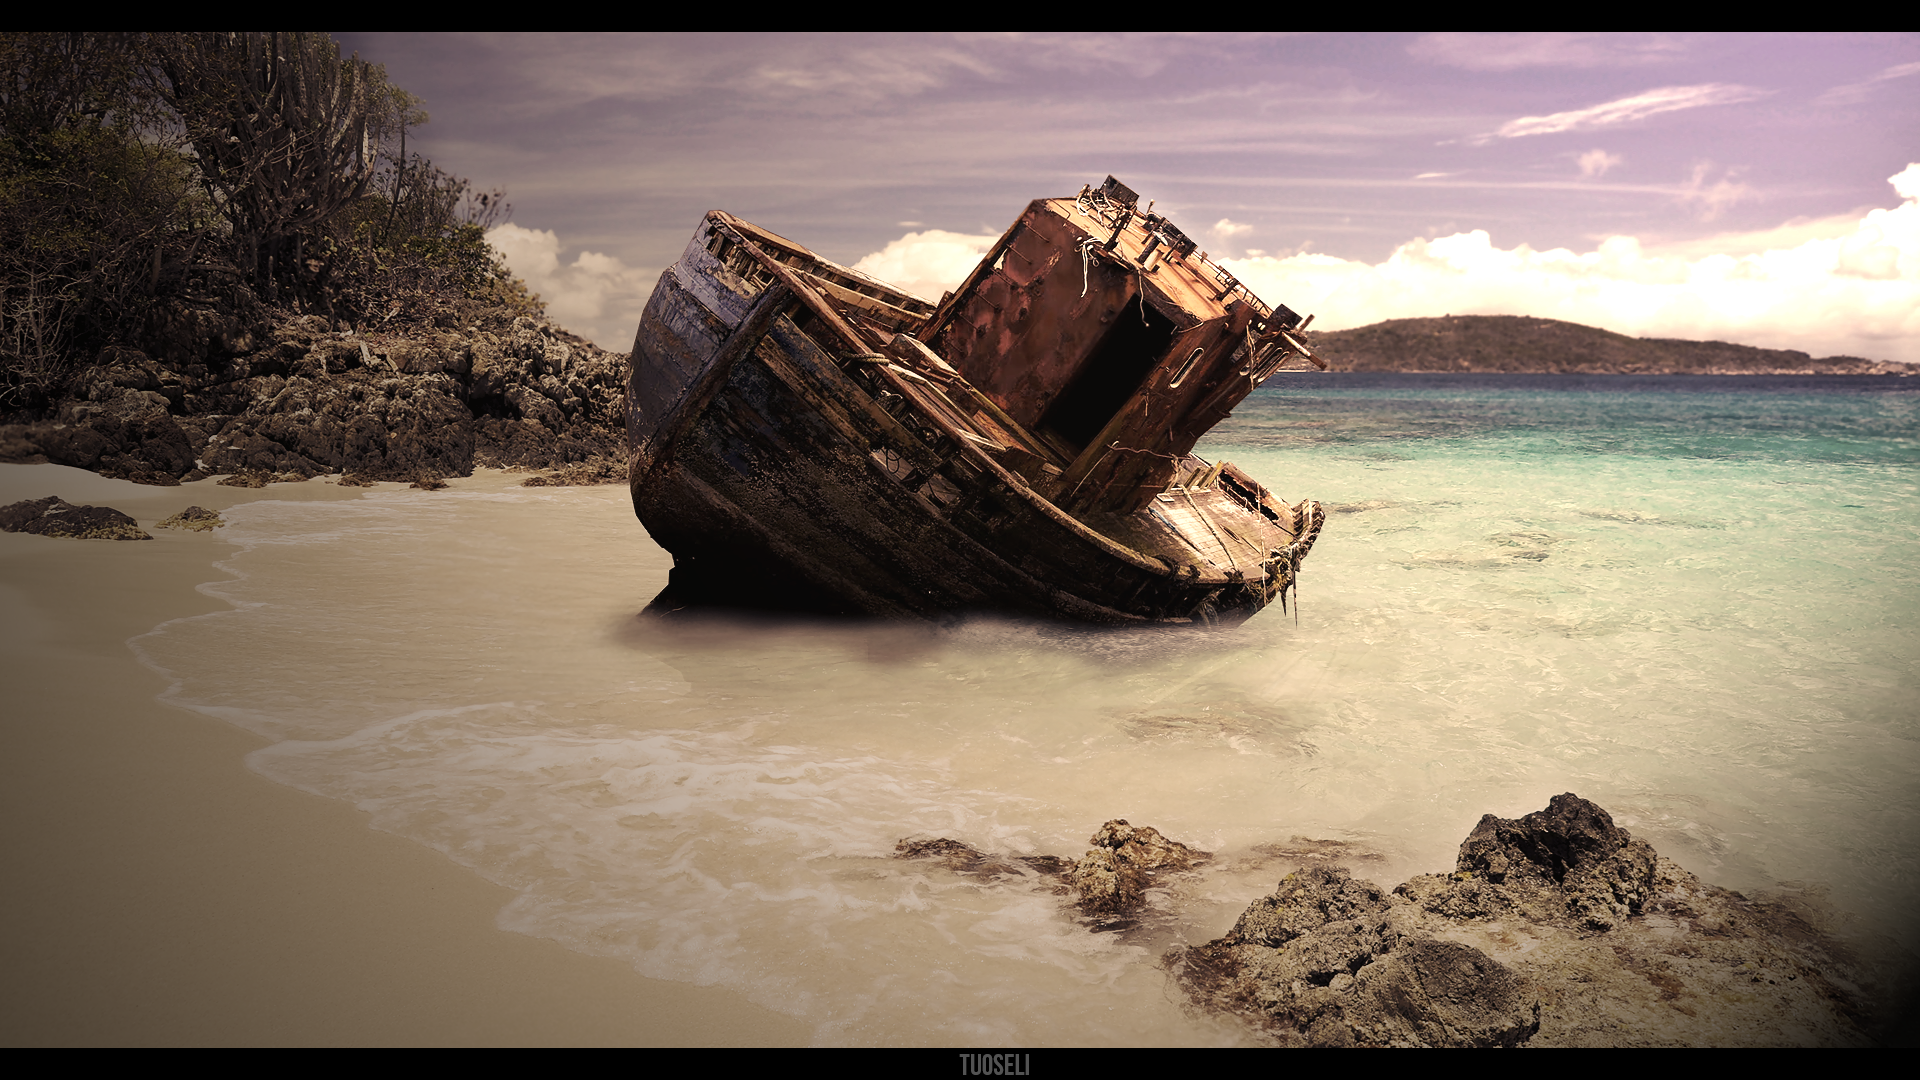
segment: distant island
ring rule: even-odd
[[[1414,372],[1484,372],[1594,374],[1810,375],[1815,374],[1912,375],[1918,370],[1914,365],[1846,356],[1815,358],[1804,352],[1707,341],[1633,337],[1575,323],[1525,316],[1466,315],[1389,320],[1358,328],[1314,334],[1316,349],[1336,370]]]

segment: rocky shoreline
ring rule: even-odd
[[[1867,966],[1821,927],[1818,910],[1781,898],[1753,898],[1705,883],[1614,823],[1605,809],[1569,793],[1516,820],[1486,815],[1463,842],[1452,873],[1419,875],[1389,890],[1355,876],[1341,843],[1296,841],[1285,852],[1293,868],[1270,894],[1251,903],[1222,938],[1167,949],[1160,962],[1194,1007],[1241,1017],[1261,1040],[1278,1046],[1866,1046],[1899,1021],[1900,1006],[1878,989]],[[953,872],[994,880],[1030,879],[1062,895],[1091,930],[1126,930],[1147,913],[1151,891],[1176,892],[1214,857],[1118,819],[1100,827],[1083,858],[992,856],[950,839],[901,841],[894,857],[936,860]]]
[[[59,463],[145,484],[168,485],[224,474],[243,487],[335,474],[345,483],[412,482],[428,487],[471,473],[475,466],[558,471],[544,483],[624,482],[625,476],[625,354],[608,352],[540,318],[492,313],[466,327],[431,323],[391,332],[335,332],[319,316],[291,316],[246,325],[237,317],[208,312],[158,337],[152,353],[112,347],[76,379],[48,416],[0,424],[0,463]]]

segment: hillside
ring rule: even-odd
[[[1460,316],[1390,320],[1349,330],[1316,333],[1316,348],[1339,371],[1679,374],[1913,374],[1911,365],[1845,356],[1814,358],[1807,353],[1716,342],[1632,337],[1584,325],[1526,316]]]

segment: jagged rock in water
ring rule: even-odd
[[[135,518],[108,507],[76,506],[55,495],[38,500],[24,500],[0,508],[0,530],[63,538],[123,540],[152,540],[152,536],[139,528]]]
[[[906,839],[899,841],[893,854],[894,858],[934,861],[954,872],[992,880],[1032,872],[1050,876],[1060,876],[1071,870],[1073,861],[1053,856],[997,856],[982,852],[962,842],[947,837],[926,840]]]
[[[1088,841],[1095,846],[1079,861],[1053,856],[1003,856],[984,853],[962,842],[948,838],[900,840],[896,847],[894,858],[935,860],[955,872],[992,879],[1031,872],[1064,879],[1080,910],[1091,915],[1111,917],[1130,915],[1145,906],[1145,892],[1157,874],[1185,872],[1208,860],[1212,855],[1169,840],[1152,827],[1134,827],[1117,818],[1104,824]]]
[[[1546,808],[1513,821],[1485,814],[1460,847],[1455,876],[1462,884],[1477,877],[1491,886],[1489,899],[1526,909],[1537,919],[1560,913],[1601,931],[1640,911],[1653,887],[1656,854],[1650,845],[1615,825],[1607,811],[1570,793],[1555,796]]]
[[[1214,1007],[1247,1012],[1287,1044],[1323,1046],[1513,1046],[1525,1042],[1539,1027],[1540,1000],[1513,972],[1477,948],[1433,937],[1396,919],[1396,907],[1379,887],[1354,879],[1344,867],[1312,866],[1287,876],[1273,894],[1251,904],[1227,936],[1207,944],[1170,953],[1167,961],[1195,998]]]
[[[1274,893],[1251,904],[1225,937],[1167,953],[1166,963],[1197,1003],[1242,1015],[1289,1045],[1570,1046],[1864,1045],[1875,998],[1866,969],[1818,926],[1818,906],[1752,898],[1704,883],[1619,827],[1603,808],[1567,793],[1541,811],[1513,820],[1486,815],[1463,842],[1453,874],[1416,876],[1387,893],[1338,866],[1310,865],[1284,878]]]
[[[1145,907],[1145,893],[1157,874],[1187,871],[1211,858],[1211,854],[1171,841],[1150,826],[1134,827],[1121,818],[1107,822],[1088,840],[1093,847],[1075,864],[1068,881],[1079,895],[1079,908],[1089,915],[1125,916]]]
[[[160,522],[158,527],[196,531],[209,531],[223,526],[225,522],[217,513],[198,506],[190,506],[185,509]]]

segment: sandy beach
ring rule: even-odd
[[[270,782],[245,768],[244,757],[265,743],[249,733],[156,700],[164,680],[135,659],[125,642],[167,620],[226,607],[194,586],[224,576],[212,564],[232,549],[218,534],[155,529],[155,523],[190,504],[217,510],[255,499],[352,499],[361,492],[316,481],[251,490],[202,483],[172,488],[143,487],[57,466],[0,465],[0,504],[52,494],[130,512],[157,538],[150,542],[80,541],[0,534],[0,658],[9,700],[0,727],[5,867],[0,946],[0,1040],[9,1045],[543,1045],[803,1045],[808,1027],[725,990],[645,979],[623,964],[496,928],[496,915],[513,895],[419,845],[369,829],[366,816],[351,807]]]

